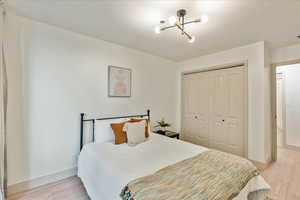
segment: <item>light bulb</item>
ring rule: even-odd
[[[155,33],[158,34],[159,34],[161,30],[160,26],[156,26],[155,29]]]
[[[175,25],[177,21],[177,18],[174,16],[170,16],[172,17],[169,17],[168,21],[170,25]]]
[[[205,24],[206,23],[208,22],[208,16],[204,15],[202,16],[201,17],[201,23]]]
[[[195,36],[193,36],[187,41],[190,43],[194,43],[195,41]]]

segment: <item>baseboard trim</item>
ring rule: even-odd
[[[65,170],[52,174],[40,177],[26,181],[25,181],[11,185],[8,186],[8,190],[7,191],[8,195],[10,195],[24,191],[28,190],[47,184],[51,183],[73,176],[77,174],[77,168],[71,168],[66,170]]]
[[[284,144],[284,145],[285,146],[280,148],[284,148],[295,151],[300,151],[300,147],[291,145]]]
[[[257,161],[251,160],[251,161],[259,170],[263,170],[267,168],[270,164],[271,162],[264,163]]]

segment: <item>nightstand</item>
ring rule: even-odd
[[[158,131],[154,131],[155,133],[163,135],[171,138],[175,138],[179,139],[180,134],[176,132],[171,131],[167,131],[163,133],[162,133]]]

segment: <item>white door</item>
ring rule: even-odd
[[[284,72],[283,97],[284,112],[283,116],[284,120],[283,121],[283,132],[285,136],[284,140],[285,146],[298,150],[300,149],[300,122],[299,124],[300,118],[300,79],[299,81],[300,73],[300,64],[296,64],[294,65],[284,66]]]
[[[185,140],[197,144],[205,146],[209,146],[209,89],[207,86],[209,83],[209,77],[208,73],[198,73],[196,74],[185,75],[183,78],[183,118],[181,138]]]
[[[183,105],[182,128],[182,139],[189,141],[193,143],[243,156],[244,154],[244,142],[245,136],[244,123],[245,103],[244,94],[245,90],[244,85],[244,67],[237,67],[233,68],[183,75],[182,101]]]
[[[245,138],[244,122],[245,104],[244,94],[245,90],[244,85],[244,67],[236,67],[227,69],[212,71],[211,76],[212,96],[210,118],[210,147],[238,155],[244,156]]]

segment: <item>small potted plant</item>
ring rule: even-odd
[[[167,127],[170,127],[171,125],[172,124],[168,123],[163,119],[161,120],[160,120],[156,122],[158,124],[154,127],[159,128],[160,128],[157,132],[157,133],[162,134],[164,135],[166,132]]]

